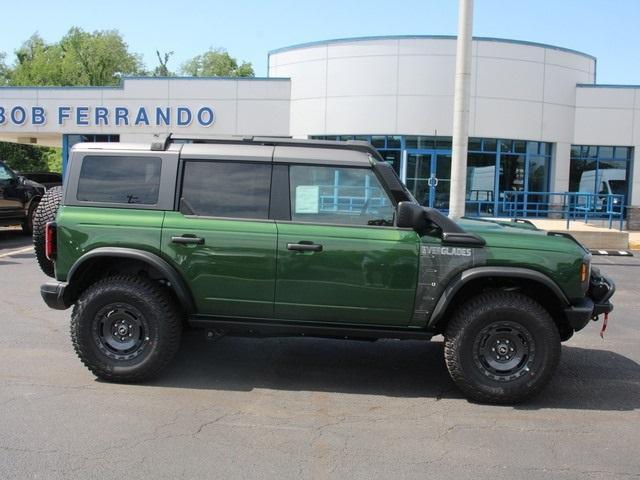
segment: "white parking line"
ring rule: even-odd
[[[28,247],[17,250],[12,251],[5,253],[0,254],[0,258],[7,257],[11,256],[16,254],[23,253],[33,250],[33,247],[31,246],[29,247]]]

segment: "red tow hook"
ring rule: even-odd
[[[603,340],[604,338],[604,333],[607,327],[608,321],[608,313],[604,313],[603,323],[600,332],[600,336]]]

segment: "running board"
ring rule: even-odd
[[[399,329],[379,327],[366,327],[333,325],[314,323],[291,323],[266,319],[234,318],[197,315],[191,315],[188,321],[189,325],[198,328],[205,328],[207,338],[213,339],[226,335],[264,337],[283,337],[292,336],[334,338],[360,340],[393,339],[409,339],[430,340],[434,334],[420,329]]]

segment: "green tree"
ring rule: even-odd
[[[14,69],[10,78],[10,84],[19,86],[26,85],[65,85],[65,78],[70,75],[64,73],[62,68],[63,60],[63,53],[58,45],[47,45],[41,37],[37,33],[30,36],[16,52],[16,64]]]
[[[169,70],[167,65],[170,57],[174,55],[173,51],[161,53],[156,49],[156,54],[158,59],[159,65],[154,69],[153,74],[154,77],[165,77],[172,76],[175,74]]]
[[[45,159],[47,166],[46,171],[53,172],[62,173],[62,148],[58,147],[42,147],[42,153]]]
[[[6,163],[11,168],[16,171],[22,172],[39,171],[48,171],[48,164],[44,153],[49,149],[32,145],[20,144],[5,142],[0,142],[0,159]]]
[[[185,75],[197,77],[207,76],[220,77],[251,77],[255,76],[251,63],[243,62],[239,65],[237,60],[229,55],[225,49],[221,48],[212,48],[202,54],[198,55],[187,61],[182,65],[181,72]]]
[[[10,71],[9,67],[6,65],[5,61],[6,57],[6,53],[2,52],[0,52],[0,86],[2,86],[7,85],[9,81]]]
[[[114,30],[87,32],[74,26],[59,42],[48,44],[36,33],[29,38],[16,53],[17,62],[10,78],[10,84],[20,86],[25,85],[46,86],[100,86],[117,85],[123,75],[136,75],[144,72],[140,56],[129,52],[128,47],[118,32]]]

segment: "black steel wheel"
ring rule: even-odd
[[[522,293],[510,291],[493,291],[481,294],[467,301],[456,311],[445,332],[445,360],[452,379],[467,397],[475,401],[500,404],[513,404],[526,400],[539,392],[551,378],[558,364],[560,355],[560,336],[557,327],[548,312],[538,303]]]
[[[71,322],[71,337],[76,352],[82,361],[95,375],[103,380],[121,382],[140,382],[155,376],[166,366],[175,355],[179,347],[183,316],[171,293],[160,284],[144,277],[124,275],[117,275],[99,280],[82,293],[73,310]]]
[[[106,356],[115,360],[130,360],[142,354],[151,339],[148,335],[150,331],[149,324],[142,312],[132,305],[125,303],[106,304],[95,316],[93,324],[93,338],[99,350]]]
[[[474,361],[479,370],[486,376],[497,381],[510,381],[526,375],[535,359],[535,340],[529,331],[521,324],[510,321],[498,321],[490,324],[477,335],[473,347]]]

